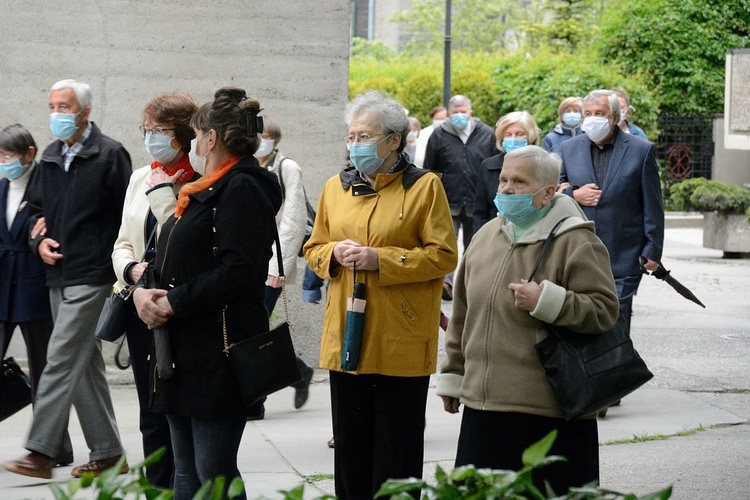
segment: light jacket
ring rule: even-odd
[[[411,165],[393,174],[379,174],[373,187],[355,181],[354,168],[349,168],[327,181],[321,194],[313,232],[304,249],[308,264],[322,279],[330,279],[326,300],[326,308],[321,345],[320,367],[341,372],[341,356],[346,317],[346,299],[352,296],[354,276],[351,270],[342,266],[332,266],[334,246],[346,238],[378,249],[379,270],[356,272],[356,281],[365,283],[366,291],[363,337],[357,374],[373,373],[394,376],[424,376],[436,372],[439,317],[443,277],[455,268],[457,260],[457,247],[448,203],[439,175]]]
[[[514,244],[511,237],[514,228],[501,217],[490,221],[475,235],[460,264],[454,284],[453,312],[446,335],[446,357],[438,379],[437,395],[455,397],[472,409],[524,413],[556,418],[561,415],[534,348],[535,344],[547,337],[544,322],[567,327],[581,333],[597,334],[612,328],[619,314],[618,299],[606,249],[594,232],[594,222],[587,221],[575,202],[565,195],[555,194],[550,212],[530,228]],[[537,307],[531,313],[515,308],[513,293],[508,289],[508,283],[518,283],[529,277],[550,230],[561,218],[571,216],[563,223],[533,279],[543,287]]]
[[[124,201],[121,225],[114,246],[112,254],[112,261],[117,280],[114,286],[118,291],[129,285],[124,273],[132,262],[141,262],[145,249],[146,240],[149,236],[146,232],[146,222],[149,209],[153,212],[158,224],[155,238],[158,238],[162,226],[174,213],[176,205],[176,195],[180,188],[167,183],[148,188],[146,181],[152,168],[148,165],[134,171],[131,175]]]
[[[305,235],[307,219],[307,215],[301,168],[295,161],[277,152],[272,164],[267,166],[267,170],[278,177],[280,164],[283,177],[283,200],[281,208],[276,215],[276,222],[279,234],[285,275],[287,283],[293,283],[296,277],[297,257]],[[275,276],[279,275],[275,244],[272,245],[273,256],[269,262],[269,275]]]
[[[564,127],[561,123],[557,123],[552,132],[551,132],[544,137],[542,146],[547,152],[559,153],[560,148],[560,144],[582,133],[580,124],[574,128]]]

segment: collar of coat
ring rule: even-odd
[[[342,184],[342,189],[345,191],[353,187],[352,192],[352,196],[358,196],[374,194],[376,192],[372,186],[364,180],[359,172],[353,167],[348,167],[341,171],[339,176]],[[389,174],[378,174],[378,176],[393,176],[393,180],[397,175],[402,174],[402,184],[405,190],[413,185],[420,177],[428,173],[440,174],[425,169],[421,169],[408,162],[405,155],[401,154],[393,173]]]
[[[91,125],[91,132],[86,140],[82,145],[82,149],[75,156],[84,158],[96,155],[100,152],[102,134],[100,130],[92,120]],[[57,139],[50,144],[43,153],[42,160],[46,162],[55,163],[61,166],[63,163],[62,148],[65,141]]]

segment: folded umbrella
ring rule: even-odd
[[[364,319],[364,314],[366,305],[365,294],[365,284],[356,282],[356,264],[354,270],[354,281],[352,298],[347,299],[347,309],[344,338],[342,350],[341,367],[343,370],[352,371],[356,370],[359,359],[363,333]]]
[[[684,297],[705,308],[705,306],[690,290],[673,277],[671,276],[670,271],[665,269],[659,261],[656,271],[650,272],[644,268],[647,259],[641,256],[639,259],[641,268],[646,274],[650,274],[657,278],[666,282],[667,283],[680,294]]]

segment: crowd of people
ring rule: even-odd
[[[425,415],[430,376],[438,371],[437,391],[448,413],[463,411],[455,464],[517,470],[524,449],[554,429],[559,433],[552,452],[569,460],[534,473],[534,482],[561,492],[599,479],[597,415],[566,423],[555,401],[533,346],[546,336],[546,322],[597,335],[612,327],[621,313],[628,321],[640,279],[639,257],[650,271],[658,265],[663,245],[664,215],[653,145],[628,118],[633,108],[624,89],[592,91],[583,98],[567,96],[558,107],[559,123],[544,137],[531,114],[520,109],[501,116],[493,129],[474,116],[470,98],[455,94],[446,107],[435,107],[425,128],[395,99],[371,90],[350,101],[346,111],[348,163],[324,184],[312,232],[305,244],[306,204],[300,164],[280,153],[281,126],[273,117],[261,114],[260,102],[238,87],[223,87],[203,106],[186,92],[159,94],[143,107],[141,132],[151,163],[134,171],[127,150],[90,121],[93,98],[88,84],[64,79],[49,89],[50,129],[56,138],[37,159],[37,145],[20,123],[0,130],[0,340],[4,357],[13,331],[19,326],[27,347],[33,397],[33,415],[23,457],[4,463],[5,470],[48,480],[56,467],[74,463],[67,416],[76,408],[89,451],[89,461],[72,469],[72,475],[99,474],[116,465],[128,472],[107,383],[101,349],[93,333],[105,300],[114,290],[128,290],[132,299],[125,330],[140,407],[140,425],[144,456],[165,447],[164,459],[146,469],[151,484],[174,489],[176,499],[189,498],[214,476],[240,477],[236,459],[246,421],[265,418],[263,401],[246,407],[221,341],[237,342],[266,331],[283,286],[274,241],[279,240],[287,282],[292,283],[300,247],[307,264],[302,298],[316,304],[327,281],[319,367],[329,370],[336,495],[346,499],[371,498],[387,478],[422,477]],[[438,366],[438,331],[441,324],[441,299],[454,301],[445,341],[446,359]],[[294,408],[306,403],[314,369],[298,357],[302,380],[295,385]],[[553,247],[531,282],[526,279],[552,228],[559,225]],[[360,339],[352,349],[353,310],[360,312]]]

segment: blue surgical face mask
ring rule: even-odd
[[[456,113],[450,116],[451,122],[455,128],[459,130],[463,130],[468,124],[468,115],[464,113]]]
[[[12,180],[16,179],[22,176],[26,169],[26,166],[22,165],[19,158],[17,158],[10,163],[4,164],[0,164],[0,175],[5,178]]]
[[[155,134],[151,132],[146,134],[144,141],[146,149],[149,154],[154,160],[163,164],[167,164],[173,160],[180,151],[171,147],[172,136],[161,134]]]
[[[68,114],[60,113],[50,113],[50,129],[55,137],[61,140],[65,140],[69,138],[79,129],[75,122],[75,118],[80,112],[78,113],[72,113]]]
[[[581,123],[582,117],[581,113],[577,112],[564,112],[562,118],[563,124],[571,128],[575,127]]]
[[[542,188],[534,193],[516,194],[505,194],[497,193],[494,199],[494,203],[499,212],[508,220],[515,225],[521,227],[526,227],[532,222],[541,208],[535,208],[532,201],[532,197],[546,188]]]
[[[388,156],[381,158],[378,156],[377,147],[380,143],[390,138],[393,134],[389,134],[383,140],[376,142],[352,142],[349,153],[351,162],[353,163],[356,169],[364,175],[371,175],[378,170]]]
[[[502,142],[502,146],[504,150],[508,153],[521,147],[527,146],[528,142],[526,138],[504,138]]]

